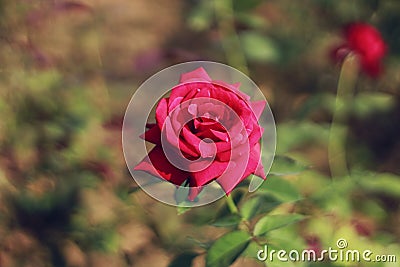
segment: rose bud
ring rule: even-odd
[[[320,255],[322,250],[322,246],[321,241],[319,237],[315,235],[311,235],[305,238],[305,239],[307,246],[307,250],[315,251],[316,255]]]
[[[387,52],[387,46],[378,30],[369,24],[363,23],[354,23],[347,25],[344,29],[344,36],[345,42],[333,50],[332,55],[335,61],[342,62],[347,55],[351,53],[355,54],[359,58],[361,70],[371,77],[377,77],[382,71],[381,61]]]

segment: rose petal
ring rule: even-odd
[[[181,84],[175,87],[171,90],[170,99],[174,99],[180,97],[182,97],[182,101],[185,101],[192,98],[196,97],[197,92],[196,88],[197,83],[189,83],[187,84]]]
[[[201,139],[197,136],[192,133],[188,128],[186,124],[184,128],[183,126],[181,133],[181,137],[183,137],[183,140],[181,139],[182,142],[186,144],[194,150],[197,155],[200,155],[199,145],[201,141]]]
[[[150,129],[151,128],[155,126],[157,124],[155,123],[146,123],[146,128]]]
[[[213,135],[215,137],[222,141],[227,142],[229,142],[229,137],[227,133],[228,132],[222,132],[217,130],[211,129],[210,130],[210,131]]]
[[[165,135],[166,139],[171,146],[176,148],[177,149],[181,150],[181,152],[187,155],[187,156],[196,158],[200,156],[200,152],[192,147],[192,146],[177,136],[171,124],[170,117],[166,117],[168,118],[165,121],[165,127],[162,133],[163,134]],[[188,126],[186,126],[182,128],[182,130],[186,128]]]
[[[184,96],[183,101],[189,101],[196,98],[199,91],[199,88],[203,88],[201,87],[206,86],[210,83],[208,82],[197,82],[199,83],[194,83],[184,84],[183,87],[184,85],[187,89],[187,91]]]
[[[366,59],[368,58],[364,58],[361,60],[361,64],[363,69],[366,73],[372,77],[377,77],[381,74],[382,70],[382,65],[380,61],[370,60]]]
[[[248,164],[245,172],[241,180],[245,179],[247,177],[251,174],[255,174],[261,178],[265,179],[266,177],[262,163],[261,158],[261,147],[260,143],[256,143],[258,144],[254,145],[250,153],[250,156]]]
[[[257,143],[260,139],[263,133],[264,129],[258,125],[256,125],[256,129],[253,130],[248,138],[248,143],[249,141],[250,146],[252,146]]]
[[[256,116],[257,120],[259,119],[266,105],[266,101],[262,100],[258,101],[251,102],[251,107],[255,116]]]
[[[229,162],[225,162],[213,161],[210,165],[210,166],[203,170],[196,172],[191,172],[191,177],[192,175],[191,181],[193,181],[193,186],[201,186],[206,184],[216,178],[217,178],[222,175],[227,167]],[[189,170],[192,166],[189,165]]]
[[[362,70],[367,74],[375,78],[381,73],[382,68],[381,61],[387,52],[388,48],[380,33],[376,28],[371,25],[364,23],[357,22],[349,24],[345,29],[344,35],[346,39],[346,43],[344,45],[348,50],[353,52],[359,56],[361,63]]]
[[[247,164],[245,171],[240,179],[232,179],[232,177],[235,178],[234,170],[232,170],[232,174],[227,172],[222,176],[216,180],[220,184],[224,191],[228,194],[243,180],[248,177],[252,173],[264,179],[266,178],[261,161],[260,146],[259,142],[256,145],[252,147]],[[243,157],[244,160],[235,160],[238,166],[242,167],[245,162],[246,157]]]
[[[155,115],[157,123],[160,129],[162,129],[168,114],[168,98],[164,98],[162,99],[161,99],[157,106]]]
[[[135,166],[134,170],[139,171],[144,171],[154,176],[164,179],[173,183],[177,185],[181,185],[189,176],[190,174],[177,168],[170,163],[166,157],[161,146],[155,146],[149,153],[137,166]]]
[[[204,103],[198,107],[198,114],[203,117],[217,121],[219,121],[225,118],[225,113],[229,113],[229,109],[221,103],[222,104],[216,104],[212,102]]]
[[[178,105],[182,102],[183,97],[177,97],[173,98],[169,98],[174,100],[170,101],[172,100],[169,101],[168,110],[168,114],[170,114],[172,112],[178,112],[174,109],[176,109]]]
[[[202,191],[203,187],[190,187],[189,190],[188,200],[190,201],[194,201],[199,193]]]
[[[154,126],[145,132],[144,134],[140,135],[140,139],[141,138],[145,140],[154,144],[161,144],[161,131],[158,125],[154,125]]]
[[[181,107],[177,107],[174,112],[169,114],[170,121],[172,122],[173,129],[177,136],[179,132],[183,125],[183,124],[186,120],[185,116],[187,112],[184,111],[179,108]]]
[[[200,122],[194,119],[195,135],[202,139],[207,138],[209,138],[216,142],[222,141],[223,142],[228,142],[229,138],[228,134],[221,124],[215,121],[209,122]]]
[[[196,116],[197,114],[197,104],[190,104],[188,107],[188,112],[193,115]]]
[[[217,153],[216,158],[216,160],[221,161],[223,162],[228,161],[231,159],[231,150],[226,150],[228,151],[222,151],[224,152]]]
[[[262,163],[261,159],[260,157],[260,161],[259,161],[257,166],[254,172],[252,173],[255,175],[264,179],[266,179],[266,176],[264,167]]]
[[[199,143],[199,148],[201,155],[202,158],[212,158],[216,153],[216,148],[214,143],[208,143],[203,140]]]
[[[246,101],[248,101],[250,100],[250,96],[239,90],[240,84],[241,83],[229,84],[223,81],[215,80],[217,81],[213,81],[213,84],[218,85],[222,87],[231,91],[239,96],[240,96],[240,98]]]
[[[211,81],[211,79],[207,73],[204,69],[205,68],[200,67],[200,68],[194,70],[194,71],[182,74],[180,79],[180,83],[184,83],[190,81],[203,81],[201,80],[207,81]]]

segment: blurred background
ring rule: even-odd
[[[185,212],[156,201],[137,188],[125,165],[121,144],[121,129],[125,108],[138,86],[157,71],[177,63],[195,60],[210,60],[228,64],[247,73],[265,94],[277,122],[277,154],[282,157],[272,167],[281,183],[271,184],[269,194],[280,193],[288,201],[275,208],[281,211],[294,211],[307,215],[309,219],[283,229],[279,234],[283,248],[327,247],[340,236],[356,247],[368,247],[378,253],[394,254],[400,252],[400,101],[400,2],[395,0],[250,0],[246,1],[236,0],[78,0],[74,1],[46,0],[0,0],[0,266],[74,266],[191,266],[204,266],[204,247],[228,230],[212,225],[218,215],[226,210],[224,200]],[[340,126],[348,132],[344,140],[351,179],[341,178],[332,183],[327,148],[340,68],[329,56],[332,49],[343,42],[342,27],[352,21],[364,21],[377,27],[389,47],[382,75],[374,80],[362,74],[358,78],[352,101],[346,110],[346,121]],[[263,266],[251,251],[235,262],[233,266]],[[262,214],[269,202],[260,202],[253,215]],[[233,194],[240,207],[244,193],[239,189]],[[382,264],[373,266],[398,266],[399,262]],[[306,266],[332,266],[326,262]]]

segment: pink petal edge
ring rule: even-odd
[[[183,83],[191,81],[207,81],[211,82],[211,79],[203,67],[199,67],[193,71],[186,73],[182,74],[180,79],[180,83]]]

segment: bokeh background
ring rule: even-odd
[[[400,248],[400,101],[400,2],[395,0],[264,0],[151,0],[79,0],[75,1],[43,0],[0,0],[0,266],[58,266],[138,266],[204,266],[204,249],[218,237],[230,230],[230,224],[214,222],[227,211],[225,200],[184,212],[158,202],[137,188],[125,165],[121,144],[121,129],[125,108],[138,86],[153,74],[167,66],[191,60],[210,60],[229,64],[247,73],[259,86],[268,100],[277,122],[277,158],[265,190],[266,198],[255,198],[240,188],[232,193],[239,207],[251,220],[268,212],[283,213],[295,212],[306,215],[307,219],[282,229],[266,238],[279,240],[282,248],[327,248],[340,237],[346,238],[353,247],[370,249],[377,253],[398,255]],[[352,101],[347,104],[346,121],[340,126],[348,132],[339,143],[346,143],[347,164],[352,176],[333,180],[330,172],[327,147],[340,69],[329,57],[331,49],[342,42],[342,27],[352,21],[364,21],[378,27],[389,47],[383,74],[374,80],[362,74],[358,78]],[[249,248],[233,266],[265,266],[254,258],[256,253]],[[323,263],[300,266],[340,266],[344,263]],[[400,259],[397,255],[397,263],[375,263],[374,266],[398,266]],[[271,206],[271,196],[282,201]],[[352,263],[347,266],[364,266],[365,263]],[[253,199],[249,204],[242,199]]]

